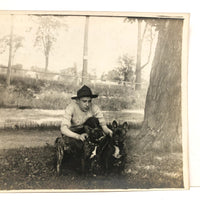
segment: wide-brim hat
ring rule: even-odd
[[[99,96],[96,94],[92,94],[92,91],[91,90],[88,86],[84,85],[84,86],[80,88],[77,92],[77,96],[74,96],[70,98],[73,99],[78,99],[84,97],[98,98],[97,97]]]

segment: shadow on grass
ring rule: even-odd
[[[121,175],[112,173],[112,174],[105,176],[93,176],[88,174],[84,176],[80,174],[80,163],[76,162],[72,159],[66,161],[67,163],[64,168],[61,176],[56,176],[55,165],[56,162],[55,149],[53,145],[47,145],[42,147],[10,149],[6,150],[0,150],[0,190],[13,190],[32,189],[36,190],[45,189],[70,189],[68,190],[86,189],[90,190],[97,189],[145,189],[152,188],[183,188],[182,161],[182,154],[178,153],[171,154],[167,153],[161,153],[149,152],[145,154],[137,153],[133,147],[134,142],[134,135],[137,135],[137,131],[132,129],[127,137],[127,150],[128,154],[125,169]]]
[[[46,147],[28,148],[13,149],[5,150],[1,150],[0,161],[1,159],[0,172],[0,190],[11,190],[34,189],[98,189],[124,189],[128,188],[126,181],[126,177],[121,176],[117,175],[111,175],[111,177],[100,176],[98,177],[94,177],[91,175],[86,175],[84,176],[80,174],[80,164],[79,164],[71,159],[68,166],[64,168],[61,176],[56,176],[55,166],[56,160],[55,154],[55,150],[53,146],[44,146]]]

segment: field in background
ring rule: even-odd
[[[14,77],[11,81],[11,85],[8,90],[5,90],[5,76],[1,75],[0,78],[0,93],[2,94],[0,97],[0,108],[12,107],[19,108],[27,108],[50,109],[64,109],[68,105],[71,100],[71,96],[75,95],[80,86],[72,83],[68,83],[55,81],[45,80],[38,80],[31,78]],[[87,84],[92,88],[93,92],[99,94],[99,98],[93,101],[100,106],[102,110],[106,110],[113,111],[127,109],[144,109],[147,86],[145,86],[141,91],[135,91],[133,87],[129,86],[121,85],[109,85],[97,83],[96,84],[91,83]]]

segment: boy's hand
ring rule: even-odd
[[[78,139],[82,141],[86,141],[85,140],[88,136],[88,134],[84,133],[78,136],[80,137]]]
[[[113,134],[112,129],[111,131],[108,127],[107,133],[111,138]]]
[[[102,126],[103,131],[108,135],[111,137],[112,137],[113,133],[111,129],[110,129],[106,126]]]

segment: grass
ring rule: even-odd
[[[63,109],[69,104],[71,97],[75,95],[80,86],[70,83],[59,82],[55,81],[43,80],[36,80],[31,78],[21,77],[13,77],[11,81],[11,85],[6,91],[5,82],[5,76],[0,75],[0,93],[4,95],[0,96],[0,108],[11,107],[22,107],[44,109]],[[99,94],[99,98],[95,100],[102,110],[110,110],[135,109],[142,109],[144,108],[146,93],[146,88],[140,91],[134,91],[133,87],[118,85],[113,85],[109,86],[100,84],[92,85],[94,84],[88,84],[91,88],[93,92]]]
[[[57,121],[53,125],[43,123],[39,128],[35,123],[30,130],[28,123],[23,126],[20,125],[9,130],[1,130],[0,135],[0,190],[43,189],[123,189],[172,188],[183,188],[183,182],[182,159],[182,153],[152,152],[145,153],[137,151],[136,144],[141,144],[137,138],[142,121],[141,114],[135,115],[125,114],[121,112],[111,112],[106,114],[106,119],[113,120],[113,119],[131,120],[130,126],[131,130],[127,133],[126,146],[128,154],[125,169],[123,174],[111,174],[108,176],[100,176],[94,177],[89,175],[85,176],[80,175],[80,163],[76,167],[68,165],[64,171],[63,175],[59,177],[56,176],[55,167],[55,150],[53,145],[56,138],[60,133],[58,129],[59,125]],[[53,81],[36,80],[28,78],[14,78],[7,94],[5,91],[5,78],[0,77],[0,94],[0,107],[18,107],[22,106],[31,108],[54,109],[64,109],[69,102],[70,97],[75,94],[79,86],[55,82]],[[91,85],[92,90],[100,94],[100,97],[94,101],[104,110],[110,110],[114,111],[124,109],[143,109],[146,95],[146,88],[138,92],[129,87],[113,86],[107,87],[100,85]],[[32,114],[34,110],[27,110]]]
[[[139,133],[139,129],[132,129],[127,133],[126,146],[128,154],[124,173],[120,174],[112,174],[105,176],[98,176],[94,177],[90,175],[84,176],[80,175],[80,165],[71,160],[67,163],[71,163],[65,167],[63,174],[60,177],[56,176],[55,167],[55,150],[53,144],[60,131],[53,130],[55,131],[34,130],[30,131],[26,130],[10,131],[6,131],[0,134],[6,136],[5,140],[12,138],[15,140],[12,144],[16,146],[10,146],[9,148],[0,150],[0,189],[5,190],[40,189],[120,189],[132,189],[165,188],[183,188],[183,182],[182,159],[182,153],[167,153],[151,152],[145,153],[139,152],[134,148],[134,144],[140,141],[136,141],[136,137]],[[22,146],[22,142],[27,145]],[[47,144],[47,139],[49,140]]]
[[[127,163],[126,168],[127,172],[133,175],[133,179],[137,182],[137,188],[183,188],[183,176],[182,153],[179,152],[175,153],[163,152],[155,151],[143,152],[139,152],[136,147],[136,144],[139,144],[140,142],[137,138],[138,134],[140,134],[139,129],[132,129],[127,137],[127,146],[131,151],[127,158]]]

